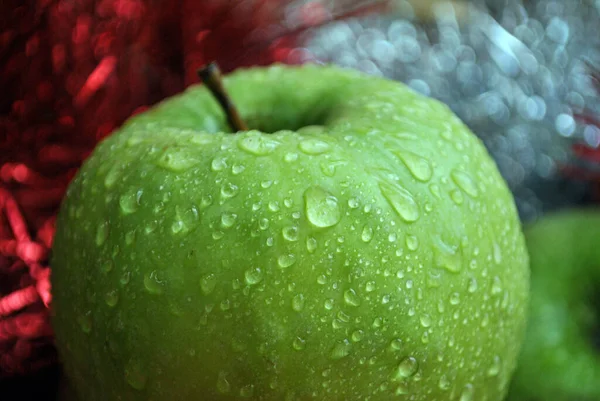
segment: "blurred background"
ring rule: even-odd
[[[242,66],[273,64],[332,63],[401,81],[419,92],[445,102],[483,140],[513,192],[522,220],[528,223],[553,210],[600,201],[600,0],[393,0],[387,1],[365,0],[1,0],[0,5],[0,400],[55,399],[59,374],[47,313],[51,298],[47,260],[51,247],[56,212],[69,181],[97,142],[117,128],[128,117],[197,82],[196,69],[215,59],[226,73]]]

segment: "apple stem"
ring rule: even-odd
[[[231,129],[235,131],[247,131],[248,127],[239,114],[234,104],[228,94],[223,85],[221,72],[218,66],[215,62],[211,62],[211,63],[199,69],[197,73],[200,78],[208,88],[219,103],[224,111]]]

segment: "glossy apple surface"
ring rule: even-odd
[[[252,131],[229,134],[223,113],[206,88],[198,85],[133,119],[98,146],[71,185],[58,220],[52,261],[56,341],[67,373],[82,400],[371,400],[427,400],[498,401],[503,398],[521,345],[528,294],[528,256],[512,196],[480,141],[442,104],[412,92],[401,84],[333,67],[315,66],[274,68],[241,70],[226,78],[225,85]]]

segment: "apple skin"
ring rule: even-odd
[[[600,288],[600,209],[582,209],[558,212],[548,216],[526,228],[525,233],[531,260],[531,289],[528,324],[524,344],[515,375],[511,384],[510,401],[587,401],[600,400]]]
[[[241,70],[225,78],[225,85],[249,126],[263,131],[229,133],[223,112],[204,86],[195,86],[134,118],[97,147],[70,186],[58,218],[52,261],[53,319],[57,346],[68,376],[81,400],[370,400],[423,400],[500,401],[505,395],[524,334],[529,279],[528,256],[512,196],[482,144],[445,105],[417,94],[399,83],[329,66],[275,67]]]

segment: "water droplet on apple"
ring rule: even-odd
[[[221,231],[217,230],[212,233],[212,238],[215,240],[219,240],[223,238],[225,234],[223,231]]]
[[[301,294],[296,294],[292,299],[292,306],[293,310],[299,312],[303,310],[305,303],[305,299],[303,295]]]
[[[126,285],[130,282],[131,274],[129,271],[125,271],[121,276],[119,280],[120,284],[124,286],[125,285]]]
[[[139,189],[137,192],[123,195],[119,199],[119,203],[121,211],[125,215],[133,213],[137,211],[140,205],[141,195],[142,197],[143,191]]]
[[[362,241],[366,242],[370,242],[372,240],[373,236],[373,230],[369,225],[365,225],[363,228],[361,236]]]
[[[475,278],[471,278],[469,281],[468,288],[468,292],[471,293],[472,293],[476,292],[478,288],[478,284],[476,279]]]
[[[253,384],[249,384],[244,386],[240,389],[240,396],[244,398],[249,398],[253,396],[255,387]]]
[[[434,253],[435,263],[438,268],[444,269],[452,273],[459,273],[462,269],[462,258],[460,253],[458,247],[452,246],[443,241],[440,237],[435,237],[434,242]]]
[[[161,277],[160,273],[155,270],[149,274],[145,274],[143,280],[144,286],[150,294],[159,295],[163,293],[163,288],[164,282]]]
[[[337,360],[341,359],[349,355],[351,351],[352,345],[347,339],[346,339],[341,342],[337,343],[332,349],[330,352],[330,359]]]
[[[464,202],[464,198],[463,193],[457,190],[452,190],[450,193],[450,197],[455,204],[458,205],[462,205]]]
[[[295,350],[299,351],[305,349],[305,340],[299,337],[296,337],[293,341],[292,345]]]
[[[92,320],[91,311],[89,311],[84,314],[80,315],[77,320],[81,330],[86,334],[90,333],[92,329]]]
[[[210,195],[204,195],[201,200],[200,207],[201,210],[203,210],[207,208],[208,206],[212,205],[213,201],[213,197]]]
[[[132,230],[132,231],[127,232],[125,236],[125,241],[126,245],[131,245],[134,243],[137,231],[136,230]]]
[[[240,164],[234,164],[231,169],[232,174],[234,175],[238,175],[242,173],[245,169],[245,166]]]
[[[345,303],[351,306],[359,306],[361,302],[359,297],[353,289],[349,289],[344,292],[344,299]]]
[[[227,169],[227,162],[225,158],[223,157],[215,157],[211,162],[211,170],[216,172],[223,171],[226,167]]]
[[[409,394],[409,390],[408,385],[407,383],[400,383],[396,388],[394,392],[394,394],[398,396],[400,395],[404,395]]]
[[[105,177],[104,182],[105,187],[108,189],[112,188],[116,182],[120,177],[122,170],[122,166],[118,164],[115,164],[110,168]]]
[[[414,222],[419,219],[419,210],[416,202],[410,192],[398,185],[391,186],[386,184],[380,183],[379,186],[382,193],[395,211],[405,222]]]
[[[306,241],[306,247],[308,252],[310,253],[314,253],[318,245],[316,239],[312,237],[308,237]]]
[[[307,189],[304,194],[306,214],[310,223],[317,227],[324,228],[336,225],[341,220],[341,212],[339,207],[337,198],[322,188],[314,186]]]
[[[299,154],[291,152],[293,153],[286,153],[284,157],[284,160],[289,163],[292,162],[296,161],[298,159],[298,155]]]
[[[318,284],[323,285],[327,283],[327,278],[324,274],[318,276],[317,281]]]
[[[442,375],[438,383],[438,386],[441,390],[445,390],[449,389],[451,384],[446,375]]]
[[[501,293],[502,291],[502,284],[501,279],[497,276],[495,276],[492,281],[492,285],[491,290],[492,295],[497,295]]]
[[[101,264],[101,269],[102,273],[106,274],[110,272],[114,267],[114,262],[111,260],[107,260]]]
[[[202,161],[195,152],[190,149],[182,148],[175,148],[173,147],[165,149],[162,155],[158,158],[156,163],[158,166],[173,172],[182,172],[188,170]]]
[[[97,228],[95,241],[97,246],[100,246],[104,244],[108,237],[110,225],[108,221],[104,221],[106,222],[101,223]]]
[[[350,198],[347,203],[348,203],[349,208],[354,209],[358,208],[359,207],[359,203],[358,199],[353,197],[354,198]]]
[[[467,384],[463,390],[462,395],[461,393],[460,401],[472,401],[473,399],[474,393],[474,389],[472,384]]]
[[[329,310],[333,309],[334,305],[334,300],[332,299],[327,299],[326,301],[325,299],[324,305],[325,309]]]
[[[419,242],[417,237],[409,234],[409,235],[406,236],[405,241],[407,248],[412,251],[416,251],[417,250],[419,246]]]
[[[299,236],[299,230],[297,226],[289,226],[283,228],[282,231],[283,238],[289,241],[293,242],[298,240]]]
[[[200,283],[201,290],[203,294],[207,295],[211,294],[214,290],[216,286],[217,282],[216,276],[213,274],[208,274],[201,278]]]
[[[472,197],[477,197],[479,193],[477,188],[472,178],[466,173],[458,170],[451,171],[451,177],[455,184],[460,188],[468,195]]]
[[[402,349],[402,340],[401,340],[397,338],[395,339],[394,339],[390,342],[389,349],[390,351],[394,352],[398,351]]]
[[[232,227],[235,223],[237,218],[237,215],[233,213],[226,212],[221,215],[221,226],[224,228],[228,228]]]
[[[145,228],[144,231],[146,234],[150,234],[156,230],[158,226],[158,222],[156,220],[152,220]]]
[[[112,290],[108,292],[107,292],[104,297],[105,302],[109,307],[113,307],[118,303],[119,295],[118,297],[118,292],[116,290]]]
[[[142,390],[146,387],[147,381],[147,374],[145,373],[141,363],[135,360],[130,360],[127,364],[125,368],[125,378],[128,384],[133,388],[137,390]]]
[[[302,140],[299,145],[299,149],[304,153],[310,155],[318,155],[322,154],[326,152],[330,149],[330,145],[325,142],[315,138],[307,138]]]
[[[494,356],[491,364],[487,371],[487,376],[489,377],[493,377],[497,376],[500,372],[502,363],[501,362],[501,358],[497,355],[495,356]]]
[[[244,275],[245,281],[247,285],[253,285],[257,284],[263,280],[264,274],[261,268],[256,267],[245,271]]]
[[[296,258],[294,254],[285,254],[278,257],[278,265],[282,268],[287,268],[291,266],[296,262]]]
[[[228,380],[227,379],[227,375],[224,371],[220,371],[218,375],[217,382],[216,387],[217,385],[217,389],[219,392],[224,394],[230,392],[231,388],[231,386]]]
[[[429,161],[424,158],[413,153],[408,151],[403,151],[401,152],[394,152],[394,154],[400,158],[414,178],[422,182],[426,182],[430,180],[433,174],[433,170],[431,165]]]
[[[396,368],[392,378],[393,381],[397,381],[406,379],[412,377],[417,373],[418,367],[418,362],[415,357],[410,356],[403,359]]]
[[[364,335],[364,333],[363,331],[359,329],[360,330],[355,330],[351,335],[351,340],[354,342],[359,342],[363,339]]]
[[[425,314],[420,317],[420,322],[423,327],[427,328],[431,326],[432,321],[430,316]]]
[[[251,132],[242,136],[238,143],[239,148],[253,155],[260,156],[265,156],[272,153],[279,147],[280,143],[267,135],[256,132]]]
[[[455,292],[451,294],[450,299],[450,304],[453,305],[458,305],[460,302],[460,294],[457,292]]]
[[[498,243],[494,242],[493,247],[493,257],[496,264],[501,264],[502,260],[502,251]]]
[[[236,185],[229,182],[226,182],[221,188],[221,194],[223,198],[230,198],[234,197],[238,194],[239,190],[239,189]]]

